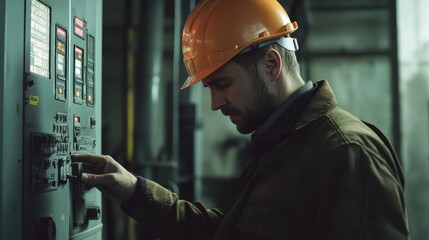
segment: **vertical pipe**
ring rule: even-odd
[[[390,29],[390,40],[391,57],[390,55],[391,63],[391,75],[392,83],[391,81],[392,101],[392,121],[393,145],[396,151],[398,156],[402,159],[401,152],[402,154],[401,144],[400,109],[399,71],[398,52],[398,44],[397,21],[397,16],[396,1],[389,1],[390,3],[389,7]]]
[[[124,97],[124,109],[126,109],[124,118],[125,119],[124,124],[125,133],[124,150],[126,162],[130,166],[132,162],[134,157],[134,140],[133,136],[134,128],[134,81],[135,75],[134,58],[135,60],[134,51],[134,45],[135,33],[132,24],[131,14],[131,10],[133,5],[131,0],[127,0],[125,10],[125,16],[128,16],[125,21],[124,40],[124,46],[126,46],[125,57],[125,75],[124,88],[123,88],[125,92]]]
[[[175,1],[175,9],[174,16],[175,20],[174,27],[174,40],[174,58],[173,75],[174,77],[172,86],[173,98],[173,104],[172,108],[173,116],[173,127],[172,140],[173,138],[172,154],[175,160],[178,160],[178,138],[179,116],[179,84],[182,80],[180,76],[180,70],[182,57],[181,52],[182,27],[182,11],[181,13],[182,5],[182,0],[177,0],[179,1]]]
[[[134,84],[136,76],[135,63],[136,56],[135,55],[136,36],[135,25],[137,25],[135,18],[136,13],[133,11],[139,4],[139,0],[126,0],[125,5],[125,15],[124,45],[126,49],[124,59],[125,57],[125,71],[124,92],[125,90],[124,99],[124,119],[125,141],[123,141],[125,145],[123,147],[125,155],[125,166],[129,169],[133,169],[134,153],[134,118],[135,112],[134,105]],[[132,240],[136,240],[135,227],[135,221],[128,217],[127,220],[127,239]]]
[[[133,165],[134,153],[134,135],[133,137],[134,129],[134,72],[134,57],[132,49],[134,37],[134,30],[130,27],[126,31],[127,40],[126,63],[127,64],[126,69],[127,75],[126,73],[125,102],[125,114],[126,114],[124,122],[126,126],[125,147],[124,145],[125,150],[127,167],[131,169]],[[128,219],[128,239],[132,240],[136,239],[134,232],[134,223],[132,219]]]
[[[150,1],[140,0],[140,6],[139,11],[135,16],[139,16],[138,41],[137,45],[136,62],[135,99],[134,150],[134,163],[136,173],[145,177],[160,182],[157,175],[153,164],[156,158],[155,140],[159,137],[158,130],[161,126],[157,124],[156,119],[159,109],[159,98],[161,79],[161,70],[163,47],[163,39],[164,23],[163,25],[164,9],[163,0]],[[157,239],[140,226],[137,230],[138,239]]]
[[[135,140],[134,157],[137,166],[141,166],[151,162],[155,159],[154,139],[156,138],[156,129],[160,127],[156,125],[155,117],[157,116],[158,108],[159,94],[163,44],[163,0],[155,1],[141,1],[139,36],[137,51],[137,78],[135,84],[135,133],[134,138]],[[152,172],[150,167],[144,167],[138,174],[142,175],[152,179]]]
[[[167,92],[168,96],[167,97],[170,101],[166,110],[166,116],[168,125],[167,128],[167,136],[166,140],[167,144],[167,158],[178,166],[179,156],[179,87],[179,82],[181,82],[180,72],[181,62],[181,46],[182,20],[182,14],[181,10],[182,6],[182,0],[175,0],[174,3],[174,20],[173,65],[173,76],[171,84],[169,86],[171,90]],[[172,180],[177,183],[178,175],[178,171],[177,167],[172,170]],[[177,190],[177,185],[175,187]]]

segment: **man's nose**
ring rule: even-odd
[[[222,107],[226,105],[226,100],[222,93],[221,93],[215,89],[211,89],[211,107],[213,111],[217,111],[218,110]]]

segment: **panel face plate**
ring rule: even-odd
[[[85,239],[100,239],[102,226],[101,219],[101,195],[99,191],[84,184],[77,179],[83,169],[81,164],[71,163],[70,154],[74,152],[100,153],[101,133],[101,105],[95,93],[101,85],[101,62],[96,61],[101,58],[101,10],[102,5],[100,0],[87,0],[83,1],[71,0],[66,1],[46,0],[26,0],[24,71],[23,115],[23,219],[22,229],[23,239],[70,239],[74,238]]]

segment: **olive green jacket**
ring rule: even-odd
[[[336,106],[335,97],[327,81],[321,81],[317,90],[291,125],[278,131],[278,135],[266,142],[267,149],[249,160],[240,179],[231,184],[231,206],[226,212],[216,209],[207,209],[201,204],[179,200],[175,194],[151,181],[139,177],[139,184],[133,197],[122,205],[122,209],[137,221],[163,239],[215,239],[219,240],[236,239],[269,239],[318,240],[353,239],[398,240],[409,239],[403,192],[404,180],[399,163],[390,145],[382,134],[375,127],[366,124],[356,117]]]

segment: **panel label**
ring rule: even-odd
[[[29,99],[29,104],[33,106],[38,106],[39,104],[39,96],[35,96],[31,95]]]

